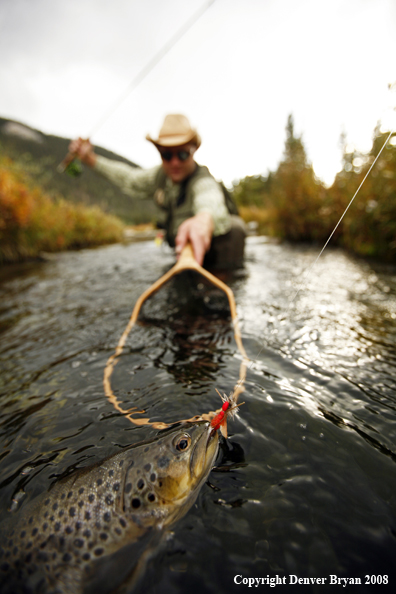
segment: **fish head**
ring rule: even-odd
[[[214,464],[218,449],[218,432],[213,430],[207,421],[191,424],[180,424],[175,428],[161,432],[157,439],[139,446],[139,456],[135,456],[131,464],[127,467],[123,492],[123,510],[132,513],[135,517],[135,521],[141,521],[144,525],[158,523],[165,526],[181,517],[194,502],[202,485]]]

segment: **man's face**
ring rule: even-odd
[[[162,161],[162,166],[167,176],[175,183],[180,183],[192,174],[195,169],[194,154],[196,150],[196,146],[190,143],[176,147],[159,147],[158,149],[161,155]]]

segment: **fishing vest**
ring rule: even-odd
[[[214,178],[210,173],[206,166],[197,165],[195,172],[180,184],[180,188],[179,195],[175,201],[166,191],[166,186],[167,176],[161,166],[156,174],[154,200],[158,208],[157,227],[165,230],[165,234],[166,240],[171,247],[175,247],[175,240],[179,226],[185,220],[194,216],[193,192],[194,184],[199,180],[205,178]],[[226,207],[229,213],[238,215],[238,210],[232,196],[223,183],[216,182],[220,187],[223,193]]]

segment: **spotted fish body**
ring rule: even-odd
[[[49,491],[31,502],[0,526],[0,593],[72,593],[98,591],[111,591],[121,581],[137,572],[138,560],[150,541],[154,543],[163,528],[171,525],[186,513],[193,503],[216,458],[218,446],[218,436],[208,423],[203,422],[192,425],[180,426],[173,430],[164,432],[155,440],[129,447],[97,464],[82,470],[56,483]],[[111,560],[119,558],[122,551],[126,551],[122,563],[123,573],[111,571]]]

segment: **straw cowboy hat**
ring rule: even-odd
[[[145,138],[158,147],[171,147],[180,146],[190,142],[194,142],[199,147],[201,143],[201,139],[196,130],[192,128],[188,119],[184,115],[178,114],[170,114],[165,117],[164,122],[159,132],[158,139],[153,139],[148,133]]]

